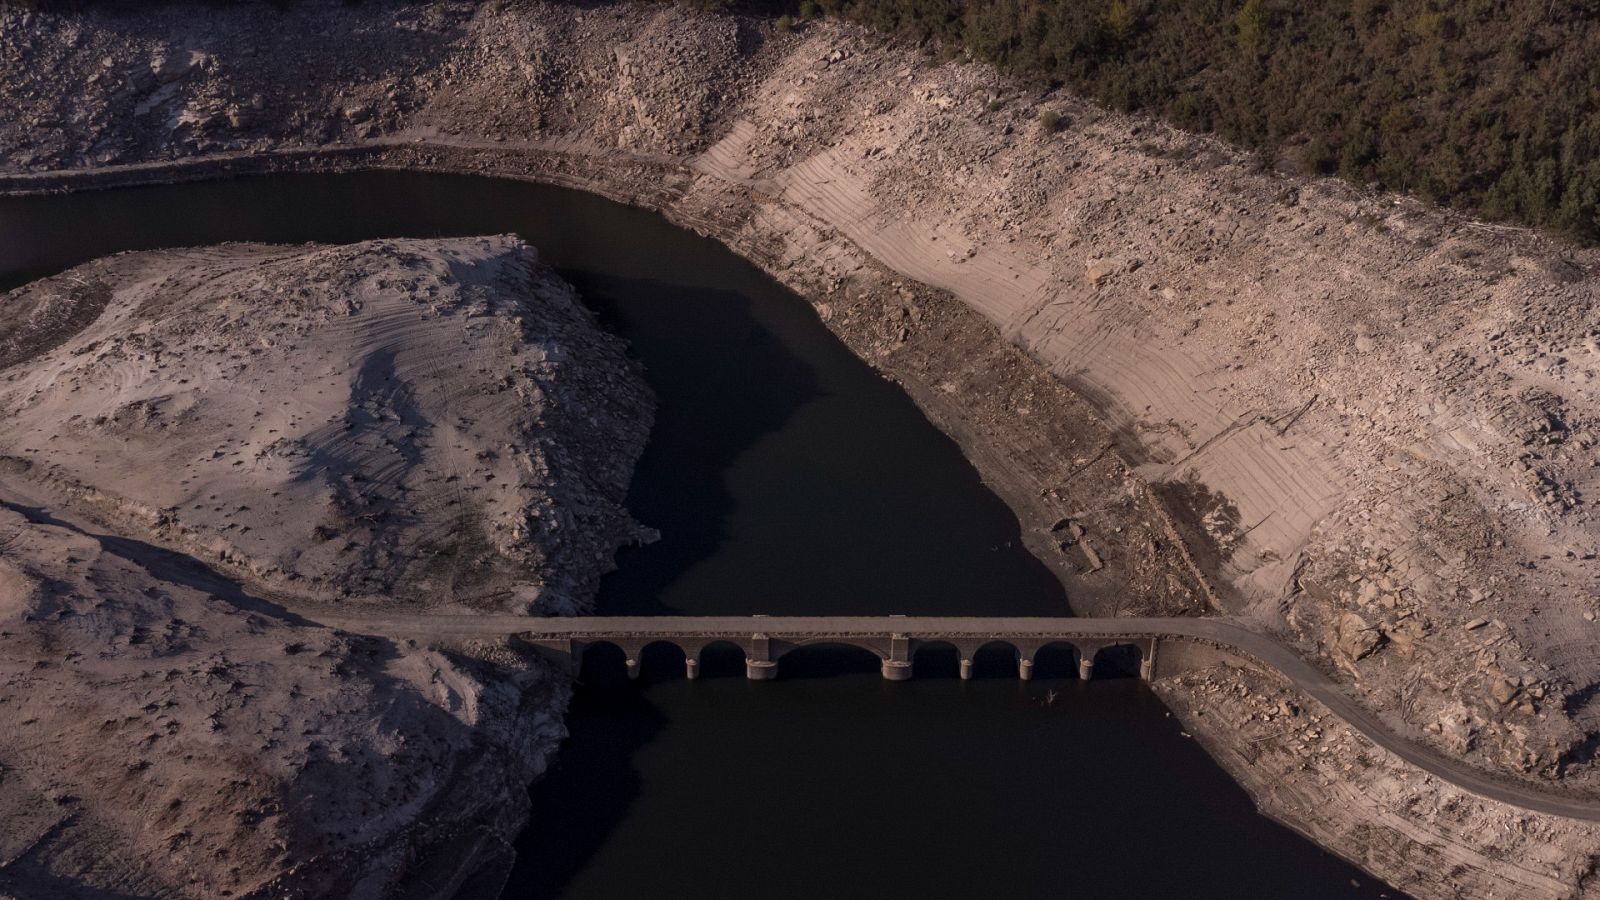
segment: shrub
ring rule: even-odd
[[[1137,23],[1133,13],[1123,0],[1113,0],[1103,20],[1103,25],[1107,36],[1115,44],[1124,44],[1132,39],[1137,27]]]

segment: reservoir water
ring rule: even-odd
[[[683,681],[681,657],[647,654],[640,684],[621,680],[621,659],[591,653],[567,721],[573,733],[554,769],[533,790],[533,814],[504,898],[735,897],[1362,897],[1399,895],[1255,811],[1247,795],[1182,732],[1156,697],[1134,678],[1074,682],[1064,666],[1021,685],[1005,657],[980,659],[979,680],[957,681],[954,659],[920,659],[916,681],[884,683],[873,656],[819,647],[786,657],[777,682],[746,683],[739,654],[708,657],[702,681]],[[32,198],[0,198],[0,289],[116,251],[237,241],[344,242],[383,237],[519,233],[578,288],[606,325],[629,340],[659,401],[657,420],[628,502],[638,519],[661,530],[662,541],[625,552],[598,599],[602,613],[1070,615],[1061,584],[1021,547],[1017,520],[902,392],[848,352],[805,302],[726,249],[650,214],[575,191],[480,177],[375,172],[343,175],[276,176]]]

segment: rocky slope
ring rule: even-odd
[[[170,545],[298,598],[571,613],[590,595],[615,546],[635,536],[621,502],[649,415],[619,341],[595,328],[569,288],[541,273],[532,250],[505,237],[433,244],[398,241],[313,249],[252,246],[112,257],[18,289],[5,304],[22,315],[0,329],[0,348],[13,363],[0,374],[0,454],[13,476],[42,483]],[[62,330],[99,314],[69,338]]]
[[[1468,897],[1590,897],[1597,888],[1597,850],[1600,846],[1600,826],[1505,807],[1426,776],[1368,741],[1278,677],[1248,668],[1216,666],[1157,681],[1155,690],[1224,767],[1248,783],[1265,814],[1295,826],[1322,845],[1335,848],[1356,863],[1421,896]]]
[[[288,18],[254,6],[220,11],[177,5],[133,16],[9,14],[0,35],[0,78],[19,113],[0,126],[0,166],[19,173],[129,165],[117,178],[170,177],[151,161],[315,147],[323,156],[240,158],[238,165],[401,165],[501,172],[584,186],[655,207],[717,236],[811,297],[851,345],[898,378],[965,446],[1028,519],[1035,544],[1090,542],[1074,601],[1108,609],[1113,595],[1155,596],[1162,611],[1212,606],[1294,639],[1404,734],[1505,776],[1594,794],[1600,658],[1594,642],[1600,577],[1592,496],[1600,479],[1596,257],[1524,231],[1487,227],[1403,200],[1275,174],[1221,145],[1010,83],[984,67],[955,64],[833,24],[809,24],[787,35],[759,23],[656,6],[577,7],[531,3],[344,6],[304,3]],[[972,374],[980,342],[937,343],[951,331],[972,336],[951,296],[1032,358],[992,357],[1024,373],[987,381]],[[1105,439],[1055,454],[1036,437],[1083,410],[1092,403]],[[1343,837],[1396,827],[1357,807],[1299,808],[1300,820],[1347,817],[1358,827],[1307,828]],[[1371,862],[1380,874],[1423,894],[1449,894],[1450,883]],[[1049,371],[1083,400],[1055,400],[1027,386]],[[1276,776],[1265,769],[1240,776],[1260,791]],[[1432,836],[1446,846],[1475,839],[1469,830]],[[13,177],[14,190],[67,182]],[[1066,125],[1057,133],[1038,124],[1047,109]]]
[[[344,614],[382,606],[575,611],[635,527],[619,503],[650,424],[650,398],[618,340],[596,329],[573,295],[514,237],[293,248],[250,246],[128,254],[89,264],[2,297],[0,400],[0,694],[0,891],[22,896],[493,897],[528,812],[526,792],[561,740],[568,683],[517,643],[421,643],[355,635],[317,625],[279,604],[337,603]]]

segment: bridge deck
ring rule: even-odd
[[[759,632],[775,635],[818,635],[863,636],[890,634],[1009,638],[1059,637],[1210,636],[1213,631],[1204,620],[1118,618],[1022,617],[831,616],[667,616],[659,617],[595,617],[522,619],[516,629],[517,633],[548,635],[552,637],[627,636],[698,636],[715,634],[744,635]]]
[[[899,634],[1010,638],[1045,637],[1190,637],[1230,644],[1252,633],[1223,619],[1147,618],[991,617],[866,616],[633,616],[535,617],[511,615],[444,614],[440,615],[316,616],[324,624],[360,631],[379,629],[393,633],[437,635],[509,635],[587,638],[658,636],[749,635],[753,633],[858,636]]]

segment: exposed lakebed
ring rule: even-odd
[[[1029,897],[1095,891],[1131,896],[1378,896],[1385,888],[1254,811],[1249,799],[1180,729],[1143,685],[1125,678],[1087,684],[1043,677],[1025,686],[1003,677],[962,683],[950,677],[884,684],[872,659],[818,649],[784,662],[789,679],[753,685],[736,676],[683,682],[678,659],[646,658],[644,684],[619,683],[598,653],[568,716],[573,736],[555,769],[534,790],[534,816],[505,896],[953,896],[976,893]],[[723,247],[647,213],[576,192],[504,180],[404,173],[267,177],[0,201],[0,289],[115,251],[239,241],[342,243],[378,237],[517,233],[536,246],[643,360],[660,409],[629,503],[638,519],[663,531],[661,542],[626,552],[600,592],[601,613],[1066,615],[1067,599],[1055,577],[1021,547],[1016,519],[902,392],[848,352],[802,300]]]

